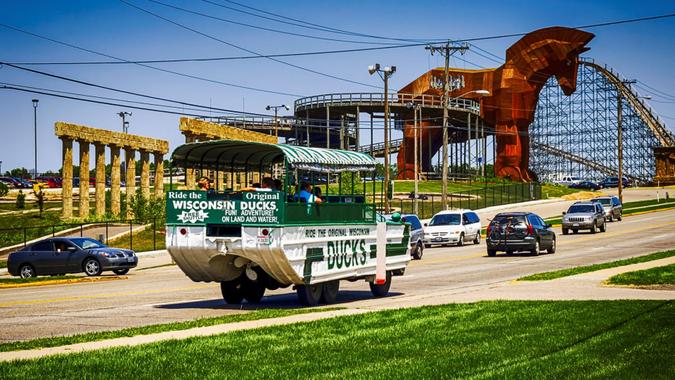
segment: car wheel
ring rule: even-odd
[[[244,281],[241,288],[241,292],[244,298],[250,303],[256,304],[259,303],[262,299],[266,290],[263,284],[259,282]]]
[[[229,281],[224,281],[220,282],[221,292],[224,299],[227,304],[239,304],[243,300],[242,285],[240,279],[237,279]]]
[[[569,231],[567,228],[563,228],[562,231],[563,235],[568,235]]]
[[[614,222],[614,218],[613,213],[611,213],[608,219],[609,222]]]
[[[492,250],[488,249],[487,252],[488,256],[491,257],[495,257],[496,255],[496,250]]]
[[[414,251],[413,252],[412,257],[417,260],[419,260],[422,258],[423,254],[423,245],[419,243],[416,246]]]
[[[574,229],[572,230],[573,234],[577,234],[578,232],[578,230],[576,229]]]
[[[531,251],[532,254],[535,255],[539,255],[540,249],[540,244],[539,240],[535,240],[535,244],[533,249]]]
[[[323,287],[321,297],[321,302],[328,304],[335,303],[339,289],[340,281],[338,280],[334,280],[323,284]]]
[[[507,249],[506,254],[509,256],[513,255],[513,251],[512,250],[508,250]]]
[[[622,214],[620,213],[617,218],[618,221],[622,221]]]
[[[481,235],[480,232],[477,232],[475,237],[473,241],[474,244],[480,244]]]
[[[432,246],[429,244],[425,244],[424,246],[425,248],[429,248]]]
[[[457,245],[459,247],[463,246],[464,244],[464,233],[461,233],[459,237],[459,239]]]
[[[547,253],[552,254],[554,254],[556,251],[556,240],[554,237],[551,244],[551,246],[548,250],[547,248]]]
[[[83,269],[84,271],[87,276],[97,276],[101,274],[102,273],[102,269],[100,264],[97,259],[91,258],[89,258],[84,261],[83,265]]]
[[[602,233],[606,232],[606,222],[603,222],[601,226],[600,227],[600,232],[604,232]]]
[[[383,284],[376,284],[373,282],[369,283],[371,292],[375,297],[383,297],[387,295],[389,291],[391,285],[392,275],[391,277],[391,272],[387,272],[386,277],[386,282]]]
[[[124,275],[128,273],[130,269],[128,268],[125,268],[121,269],[117,269],[113,270],[113,274],[114,273],[117,275]]]
[[[312,285],[301,285],[297,287],[297,292],[298,298],[301,304],[308,306],[315,306],[319,304],[323,291],[323,284],[314,284]]]
[[[23,264],[19,269],[19,274],[21,278],[32,278],[37,276],[37,274],[34,268],[34,267],[29,264]]]
[[[598,222],[594,222],[590,230],[591,235],[592,234],[595,234],[596,232],[596,223]]]

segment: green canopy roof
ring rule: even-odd
[[[227,170],[231,168],[242,169],[255,169],[286,161],[294,168],[305,170],[328,172],[343,171],[373,171],[377,161],[370,156],[362,153],[340,150],[306,147],[283,144],[272,144],[232,140],[214,140],[216,141],[198,142],[181,145],[174,150],[172,158],[176,165],[190,167],[201,167],[220,170]]]

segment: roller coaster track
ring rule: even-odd
[[[609,176],[615,176],[617,172],[616,168],[612,168],[571,153],[567,152],[548,145],[533,141],[530,142],[532,148],[536,150],[537,149],[556,156],[575,162],[585,165],[593,169],[608,175]],[[638,178],[624,174],[624,177],[628,178],[634,181],[638,180]]]
[[[675,146],[675,138],[672,133],[668,131],[667,127],[658,119],[650,107],[648,107],[635,91],[620,78],[618,74],[614,72],[611,68],[597,64],[592,59],[582,59],[579,63],[593,68],[606,77],[617,89],[621,96],[625,98],[635,111],[653,132],[661,145],[665,147],[671,146]]]

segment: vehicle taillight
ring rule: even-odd
[[[265,236],[269,235],[269,231],[268,229],[264,229],[261,231],[263,236]]]
[[[532,225],[530,224],[528,224],[528,234],[533,235],[534,235],[534,229]]]

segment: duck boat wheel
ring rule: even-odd
[[[409,225],[401,222],[397,214],[390,222],[378,214],[374,203],[375,183],[363,180],[366,176],[374,180],[376,161],[368,155],[347,151],[229,140],[188,143],[179,147],[172,153],[172,165],[185,169],[186,177],[199,170],[201,189],[169,190],[166,199],[166,246],[173,259],[184,273],[195,282],[219,282],[225,302],[234,304],[242,302],[257,303],[263,298],[265,291],[292,286],[296,289],[299,301],[306,305],[335,302],[341,280],[365,280],[376,298],[387,295],[393,277],[403,275],[409,260]],[[372,192],[365,191],[372,184]]]

